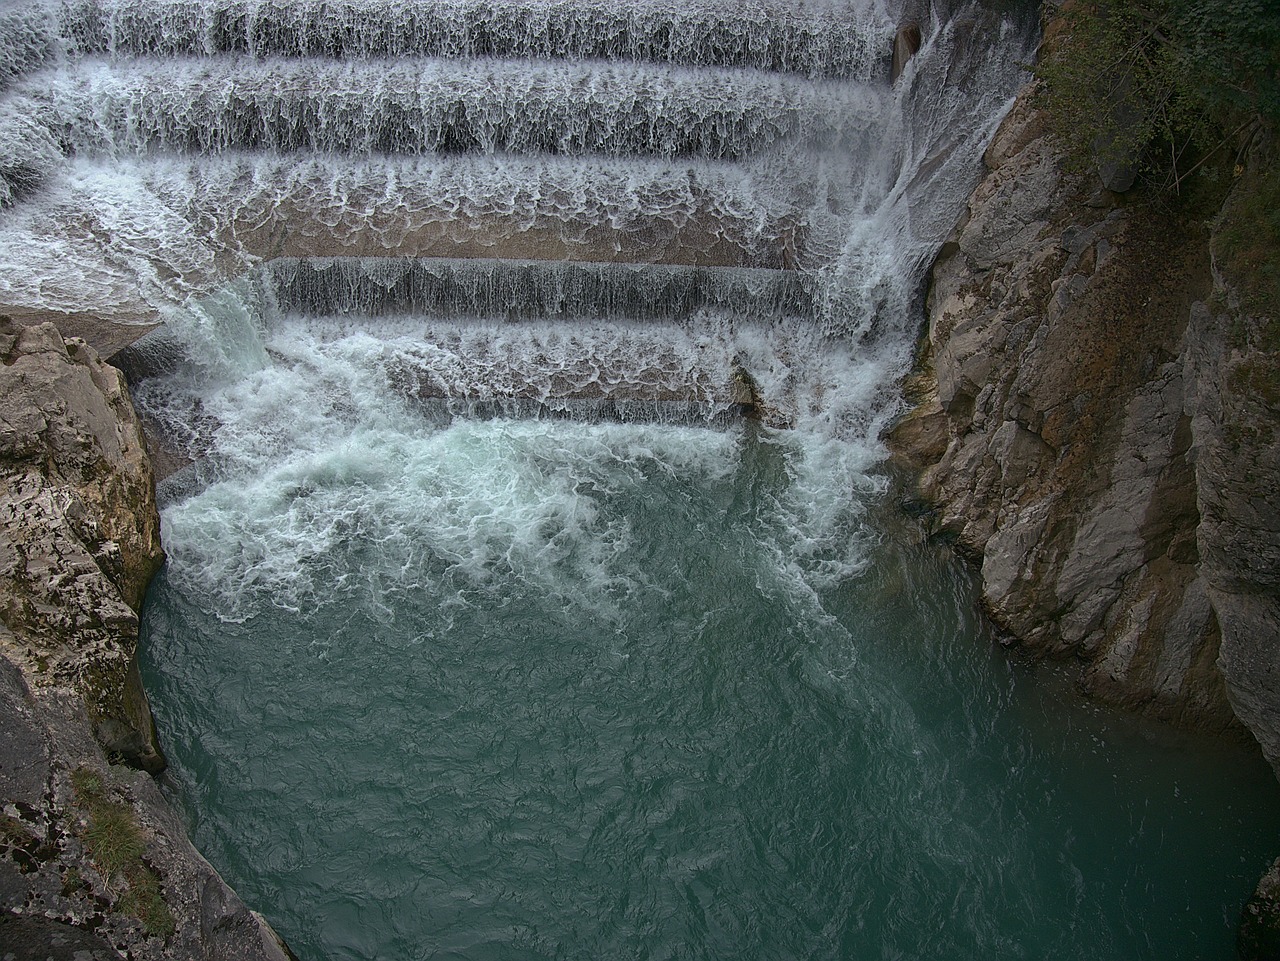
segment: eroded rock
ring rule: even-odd
[[[1280,770],[1280,500],[1275,493],[1280,490],[1280,353],[1264,347],[1263,328],[1275,326],[1277,318],[1263,319],[1197,305],[1192,312],[1190,346],[1186,356],[1190,393],[1191,430],[1195,441],[1198,509],[1202,520],[1196,532],[1200,569],[1223,637],[1219,663],[1235,713],[1252,730],[1273,766]]]
[[[891,79],[895,83],[905,69],[908,61],[920,50],[922,39],[921,29],[917,23],[909,22],[900,26],[895,35],[892,50]]]
[[[1084,690],[1184,725],[1226,733],[1246,727],[1280,774],[1280,446],[1280,338],[1277,318],[1242,310],[1227,278],[1211,268],[1211,236],[1203,223],[1180,221],[1153,205],[1109,207],[1096,184],[1076,183],[1060,169],[1059,151],[1027,88],[1007,117],[985,157],[988,172],[933,268],[926,341],[912,389],[919,406],[890,433],[889,442],[898,463],[920,470],[919,496],[936,510],[934,523],[979,558],[984,605],[1015,642],[1039,654],[1079,658]],[[1248,961],[1280,958],[1280,862],[1276,862],[1243,912],[1238,948]]]
[[[52,325],[21,327],[0,317],[0,620],[0,945],[14,958],[242,959],[246,961],[286,961],[290,954],[264,920],[246,907],[191,845],[181,819],[167,804],[149,773],[164,766],[137,666],[138,613],[148,581],[161,561],[154,483],[123,377],[80,340],[62,338]],[[117,865],[106,861],[94,836],[114,816],[114,836],[128,835],[130,855]]]
[[[1098,696],[1189,726],[1216,731],[1239,730],[1237,715],[1255,733],[1274,764],[1279,758],[1280,677],[1276,677],[1276,614],[1266,606],[1277,595],[1276,523],[1267,492],[1277,489],[1276,445],[1261,438],[1249,451],[1221,440],[1220,422],[1263,421],[1255,401],[1215,385],[1230,383],[1233,360],[1209,338],[1197,311],[1214,290],[1207,229],[1151,207],[1098,205],[1096,186],[1071,180],[1030,89],[1020,97],[986,154],[988,173],[970,199],[968,212],[934,265],[925,360],[933,383],[915,414],[890,436],[901,462],[921,464],[920,494],[937,508],[936,523],[980,560],[984,602],[999,625],[1030,651],[1082,660],[1081,686]],[[1252,404],[1248,414],[1226,415],[1222,404]],[[933,420],[927,432],[914,423],[922,416]]]
[[[1280,957],[1280,859],[1278,859],[1262,877],[1253,895],[1243,908],[1238,937],[1238,955],[1242,961],[1278,961]]]
[[[0,651],[21,667],[34,686],[67,687],[82,696],[103,747],[134,764],[154,772],[165,766],[135,663],[139,611],[146,586],[162,560],[154,483],[141,432],[121,375],[81,340],[64,341],[53,324],[23,327],[0,319],[0,471],[5,479],[0,499]]]

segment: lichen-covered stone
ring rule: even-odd
[[[107,763],[123,760],[151,772],[164,766],[137,666],[138,613],[148,581],[162,560],[152,473],[122,376],[80,340],[64,340],[51,324],[24,328],[0,317],[0,682],[0,944],[15,958],[225,959],[232,961],[285,961],[290,955],[266,922],[243,904],[191,845],[182,823],[146,772]],[[108,804],[143,848],[139,858],[105,878],[85,837],[96,804]],[[88,776],[100,786],[101,797],[89,799],[75,782]]]
[[[108,767],[97,743],[82,700],[67,690],[49,687],[29,690],[18,669],[0,656],[0,733],[0,810],[0,945],[17,957],[71,959],[91,957],[239,961],[285,961],[290,956],[263,919],[248,909],[190,844],[181,821],[148,775],[122,766]],[[144,862],[159,879],[160,892],[172,920],[171,930],[149,934],[123,897],[128,879],[104,877],[86,847],[85,829],[92,810],[89,800],[76,791],[76,778],[87,773],[95,777],[109,802],[128,810],[145,845]]]

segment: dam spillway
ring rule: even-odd
[[[923,250],[936,243],[928,224],[933,205],[944,220],[963,192],[947,175],[962,172],[1008,94],[985,75],[1018,70],[951,56],[971,30],[999,34],[1000,25],[963,19],[938,33],[936,56],[921,58],[917,78],[890,88],[886,44],[894,27],[892,11],[820,2],[798,11],[787,5],[489,3],[54,3],[31,0],[7,9],[0,171],[4,247],[31,255],[0,283],[0,303],[18,316],[85,312],[118,324],[148,322],[273,257],[470,257],[829,270],[850,259],[851,225],[865,225],[860,245],[890,250],[863,285],[910,283]],[[926,105],[911,88],[946,89]],[[903,124],[904,116],[926,109],[929,122]]]
[[[780,420],[831,414],[831,386],[806,382],[795,350],[842,353],[874,381],[902,363],[900,344],[921,263],[972,177],[972,159],[998,115],[1017,67],[956,54],[979,33],[1020,43],[1012,23],[977,10],[940,23],[933,46],[898,86],[888,84],[887,44],[899,15],[881,7],[819,3],[799,11],[786,5],[539,3],[512,6],[483,3],[30,3],[11,8],[0,130],[0,202],[7,202],[0,243],[24,254],[0,286],[0,305],[18,317],[70,317],[99,331],[108,354],[176,312],[200,312],[264,263],[325,265],[297,268],[318,297],[353,312],[350,264],[406,261],[408,273],[456,261],[519,262],[525,290],[543,287],[541,317],[564,311],[608,322],[658,318],[651,304],[629,319],[616,311],[645,276],[685,289],[667,320],[697,328],[690,306],[743,270],[793,274],[772,284],[803,289],[804,309],[753,293],[703,327],[725,331],[774,310],[765,326],[795,329],[788,356],[756,355],[752,371],[722,361],[743,351],[712,351],[719,369],[690,372],[691,381],[719,380],[726,398],[736,377],[783,386]],[[466,272],[429,269],[435,311],[460,299],[446,289]],[[876,421],[860,391],[855,410],[836,411],[836,420]],[[165,324],[160,352],[170,357],[181,322]],[[145,343],[125,363],[135,375],[144,369]],[[609,264],[652,264],[649,273],[606,269]],[[565,289],[566,265],[577,263],[576,290]],[[512,309],[496,304],[492,320],[514,320]],[[254,309],[280,312],[281,302],[269,296]]]
[[[924,269],[960,213],[987,142],[1032,56],[1034,11],[1019,4],[674,0],[25,0],[0,7],[0,311],[89,333],[128,372],[136,404],[176,469],[160,484],[167,563],[146,603],[143,669],[196,842],[254,908],[265,912],[303,958],[1059,957],[1222,956],[1229,904],[1257,875],[1240,861],[1270,809],[1257,787],[1271,776],[1228,753],[1160,750],[1123,720],[1074,707],[994,653],[965,576],[885,519],[879,431],[901,406],[895,382],[909,362]],[[914,17],[924,43],[892,84],[888,52],[897,26]]]

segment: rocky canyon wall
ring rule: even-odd
[[[283,961],[288,955],[264,921],[248,909],[190,844],[180,818],[170,809],[150,775],[165,766],[137,666],[138,614],[146,587],[161,558],[154,484],[139,425],[119,371],[102,362],[93,348],[77,338],[64,339],[52,324],[24,327],[0,316],[0,678],[0,943],[12,958],[215,958]]]
[[[1213,228],[1158,198],[1110,193],[1093,176],[1065,174],[1057,144],[1027,87],[985,154],[986,174],[932,270],[926,333],[912,390],[919,403],[888,438],[898,461],[918,472],[920,497],[934,508],[932,523],[979,561],[984,603],[1011,640],[1036,653],[1079,660],[1081,686],[1090,693],[1189,726],[1218,731],[1248,727],[1274,766],[1280,765],[1280,679],[1276,666],[1280,632],[1280,456],[1280,394],[1273,318],[1244,306],[1214,256]],[[1257,150],[1237,171],[1237,188],[1266,160]]]

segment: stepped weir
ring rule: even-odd
[[[667,405],[684,379],[690,401],[712,418],[742,406],[742,384],[777,389],[786,420],[822,409],[834,392],[805,382],[803,351],[854,353],[849,363],[895,366],[883,344],[900,339],[920,268],[971,179],[973,161],[1018,71],[970,53],[980,34],[995,43],[1016,30],[979,6],[931,12],[930,39],[906,75],[890,85],[891,40],[906,12],[876,3],[574,2],[261,2],[257,0],[26,0],[5,11],[0,79],[0,243],[18,259],[0,285],[0,309],[29,319],[63,318],[112,354],[157,323],[162,327],[118,358],[137,384],[181,355],[201,370],[226,349],[209,338],[264,337],[292,317],[333,315],[332,330],[376,317],[380,337],[398,323],[416,337],[478,325],[489,357],[502,344],[511,378],[491,364],[467,382],[462,401],[536,390],[539,408],[612,391],[536,367],[544,362],[585,371],[608,342],[608,383],[626,382],[629,349],[644,369],[670,362],[653,397]],[[577,358],[535,346],[556,331],[583,330]],[[697,339],[702,359],[661,349]],[[535,323],[546,333],[499,331],[502,324]],[[634,402],[646,395],[642,376],[623,392]],[[228,333],[232,314],[253,333]],[[789,344],[780,359],[770,341]]]
[[[1002,0],[13,0],[0,9],[0,312],[84,334],[124,370],[166,474],[160,488],[168,562],[148,598],[142,668],[201,849],[307,958],[1164,957],[1221,940],[1224,878],[1257,827],[1209,758],[1176,769],[1096,712],[1069,715],[991,651],[967,581],[930,552],[888,549],[881,428],[903,407],[898,386],[917,336],[924,274],[963,210],[988,144],[1033,58],[1037,4]]]

